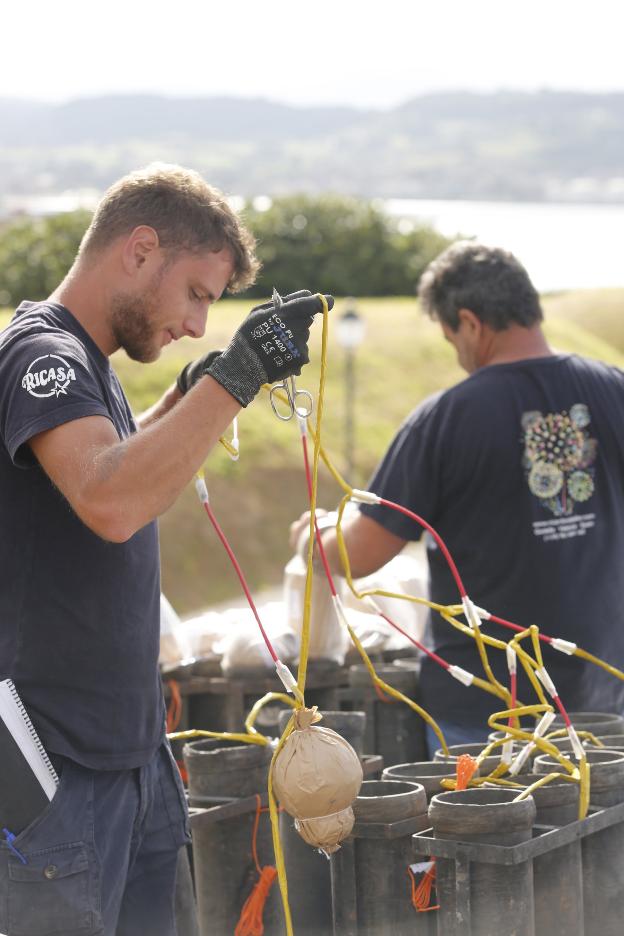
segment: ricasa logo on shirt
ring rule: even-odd
[[[54,354],[47,354],[37,358],[30,364],[21,381],[21,385],[31,396],[44,398],[66,394],[71,381],[77,380],[74,368],[61,356]]]

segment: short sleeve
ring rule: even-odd
[[[437,394],[422,403],[410,416],[400,428],[369,482],[368,490],[387,500],[392,501],[411,510],[431,523],[435,522],[438,510],[442,463],[439,412],[438,402],[441,396]],[[419,540],[424,530],[417,522],[386,506],[363,504],[359,508],[363,514],[373,519],[389,531],[406,540]]]
[[[64,331],[47,330],[44,334],[28,334],[17,336],[3,347],[0,353],[0,434],[9,455],[16,467],[31,467],[35,458],[25,444],[36,434],[82,417],[100,415],[111,418],[101,383],[94,366],[80,341]]]

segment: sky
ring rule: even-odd
[[[560,89],[595,91],[624,91],[621,44],[623,16],[620,0],[523,0],[375,0],[316,0],[302,4],[292,0],[228,0],[193,2],[186,0],[98,0],[58,0],[54,3],[35,1],[3,3],[1,49],[0,96],[59,102],[78,97],[142,92],[179,96],[231,95],[238,97],[262,97],[298,105],[342,105],[389,108],[420,94],[437,90]]]

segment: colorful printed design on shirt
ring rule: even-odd
[[[597,441],[590,437],[588,428],[591,418],[588,407],[584,404],[578,403],[571,407],[569,412],[543,414],[536,410],[523,414],[522,421],[524,432],[524,462],[529,489],[555,517],[566,517],[572,514],[577,503],[583,503],[589,500],[594,492],[594,466],[597,450]]]

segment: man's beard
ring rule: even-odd
[[[158,360],[162,347],[155,341],[158,330],[154,328],[153,322],[156,317],[157,304],[154,300],[155,292],[151,290],[147,295],[142,297],[119,293],[113,296],[110,323],[112,332],[117,345],[125,350],[131,359],[143,363],[148,363]]]

